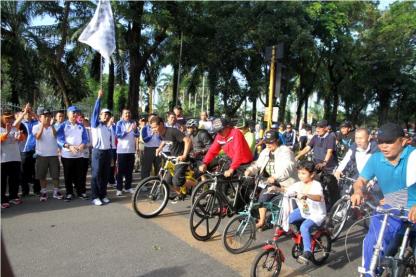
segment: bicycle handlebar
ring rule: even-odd
[[[371,203],[368,201],[366,201],[365,204],[373,210],[379,213],[386,214],[387,214],[390,216],[394,217],[403,221],[409,221],[409,219],[408,217],[403,215],[403,213],[407,212],[408,214],[409,210],[402,207],[400,208],[394,208],[396,207],[389,208],[385,208],[381,206],[376,206]],[[393,211],[397,211],[400,212],[401,215],[396,215],[398,214],[393,213]]]
[[[169,156],[164,153],[165,152],[160,152],[159,155],[163,157],[165,159],[171,161],[176,164],[188,164],[191,162],[178,161],[178,157],[174,156]]]
[[[340,179],[347,180],[352,182],[356,182],[357,180],[346,176],[342,176],[341,178],[340,176]]]

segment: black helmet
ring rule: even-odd
[[[198,127],[199,123],[197,119],[190,119],[186,122],[186,126],[187,128]]]

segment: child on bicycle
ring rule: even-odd
[[[296,183],[289,187],[286,191],[288,195],[297,195],[297,204],[298,208],[293,211],[289,216],[289,223],[291,224],[302,221],[300,228],[300,230],[303,242],[304,252],[297,260],[300,264],[308,264],[312,256],[311,249],[311,236],[310,231],[312,227],[321,225],[326,215],[326,206],[322,186],[318,181],[314,180],[315,174],[315,164],[310,161],[301,161],[298,166],[298,176],[301,181]]]

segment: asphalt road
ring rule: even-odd
[[[2,230],[4,242],[16,276],[192,276],[248,276],[251,264],[255,256],[266,240],[271,239],[273,230],[258,232],[257,237],[248,252],[237,255],[230,254],[223,248],[220,236],[229,218],[224,219],[216,235],[210,240],[205,242],[195,241],[189,230],[190,199],[174,204],[169,203],[162,215],[152,219],[144,219],[137,216],[131,209],[130,196],[116,197],[114,190],[108,190],[112,203],[99,207],[91,205],[89,201],[77,199],[69,203],[49,198],[47,202],[40,203],[37,197],[33,196],[24,199],[24,203],[2,211]],[[286,258],[281,276],[358,276],[357,267],[361,260],[361,248],[364,232],[361,226],[356,226],[350,232],[348,242],[348,251],[351,262],[348,262],[344,245],[344,236],[334,243],[331,254],[326,264],[320,267],[299,265],[291,256],[290,251],[293,244],[289,238],[282,238],[280,245]]]

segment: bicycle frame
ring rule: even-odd
[[[158,176],[159,176],[161,181],[165,180],[166,174],[170,174],[170,176],[174,176],[175,167],[178,163],[179,164],[176,160],[176,157],[171,157],[162,152],[161,154],[164,159],[166,160],[164,164],[159,170]],[[188,168],[185,173],[185,180],[197,183],[197,181],[194,177],[194,171],[188,167]],[[189,162],[180,162],[180,163],[185,164],[189,164]],[[181,192],[183,190],[184,184],[181,188]],[[184,188],[184,189],[186,193],[186,188]],[[170,183],[169,186],[171,185]]]
[[[393,210],[400,211],[400,214],[402,215],[405,210],[404,208],[397,209],[397,208],[388,209],[384,209],[381,207],[376,207],[371,204],[367,202],[366,203],[370,208],[383,214],[383,219],[379,234],[376,243],[374,247],[374,251],[371,260],[369,269],[367,272],[363,266],[358,267],[358,272],[362,274],[362,275],[367,274],[373,277],[377,277],[376,270],[379,266],[378,264],[381,252],[383,249],[383,243],[384,235],[386,228],[388,224],[388,219],[391,217],[396,217],[402,220],[407,220],[407,217],[394,215],[390,212]],[[406,247],[409,238],[410,228],[406,228],[405,236],[402,242],[402,246],[399,253],[399,259],[403,260],[404,255],[404,251]],[[395,264],[397,267],[397,262],[392,264],[393,269],[393,273],[395,270]],[[394,257],[389,257],[391,258],[385,257],[388,259],[394,259]]]

